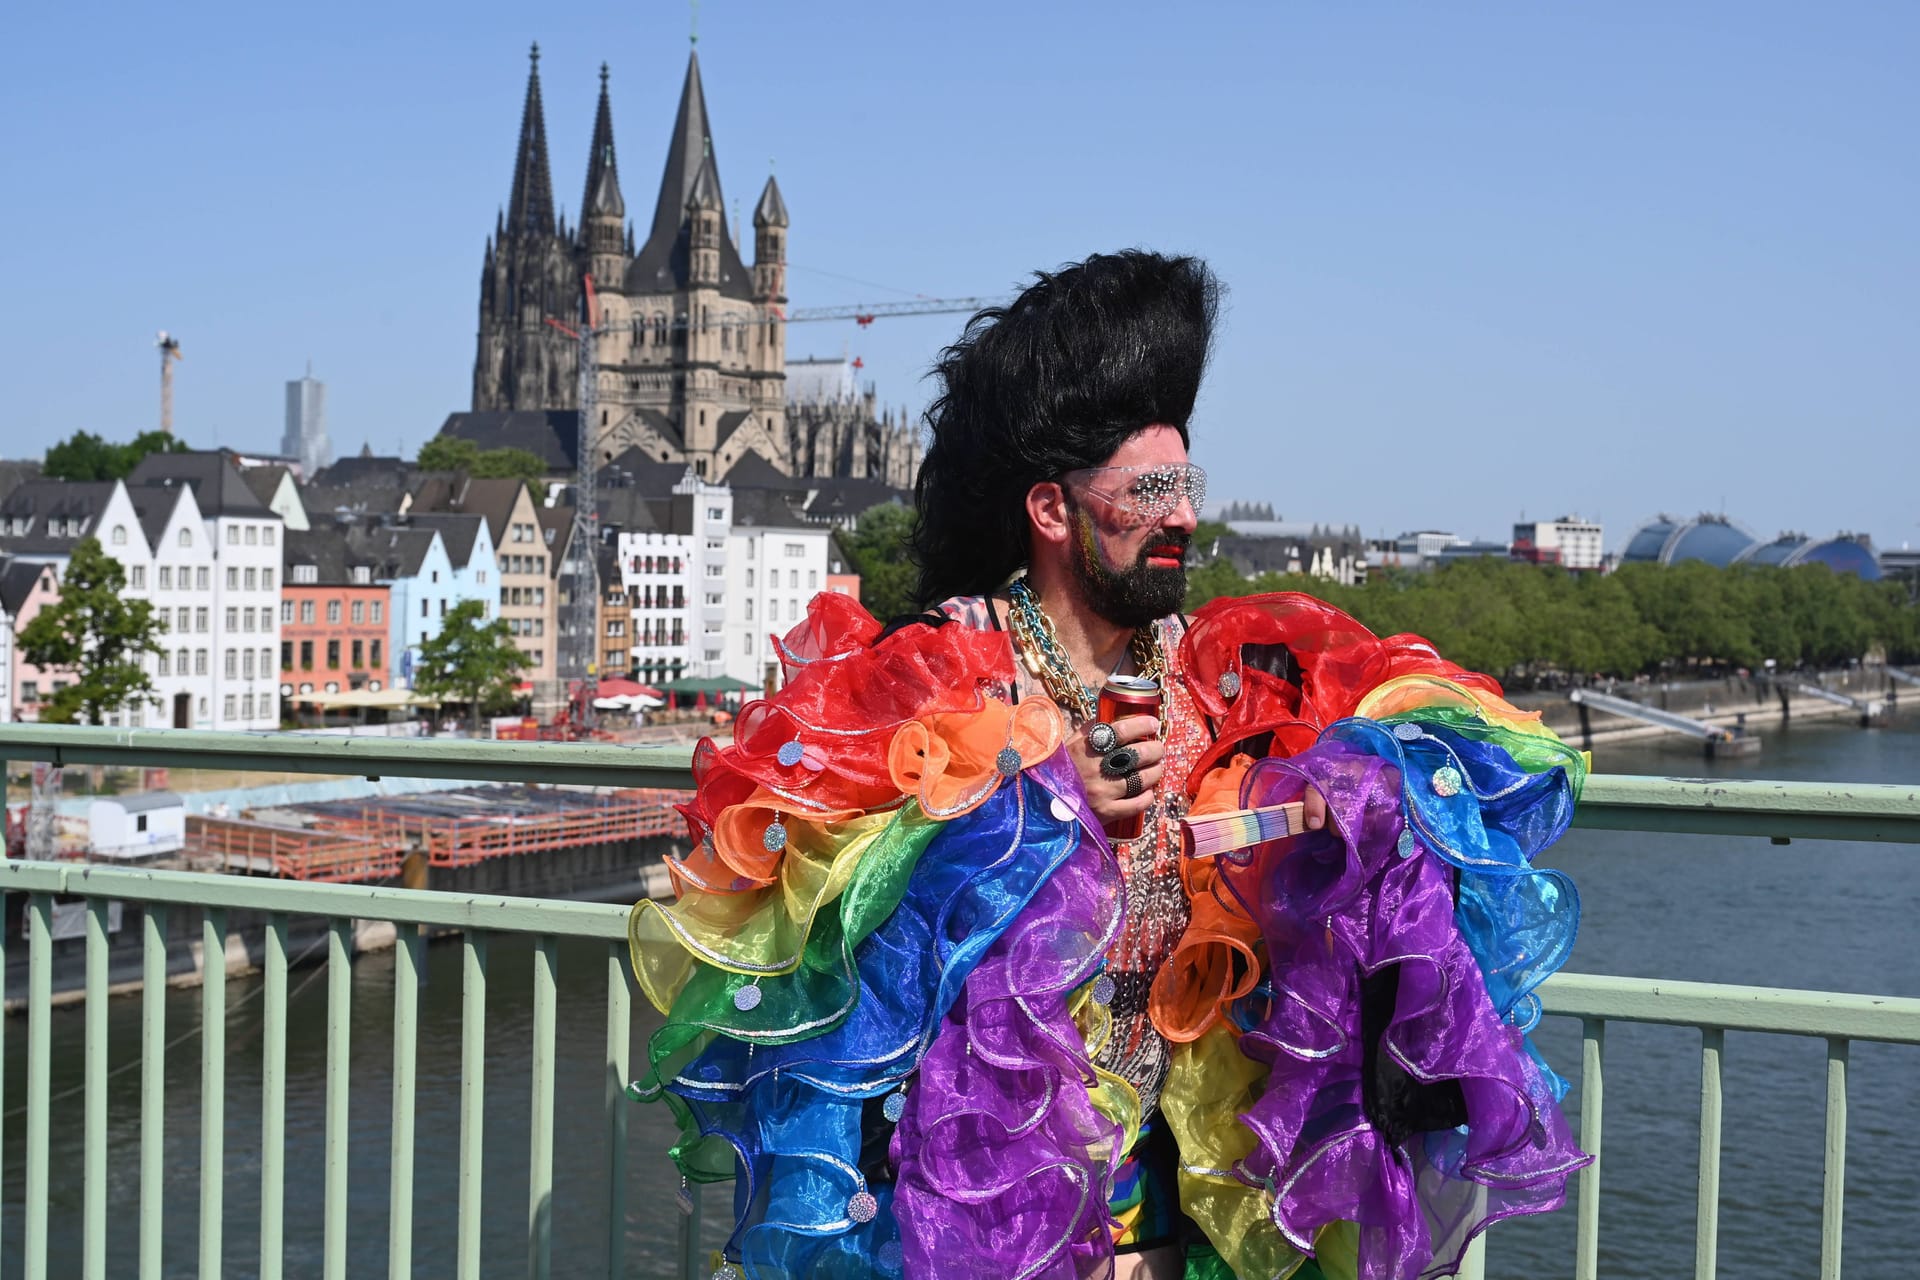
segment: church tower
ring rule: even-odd
[[[474,410],[570,408],[577,399],[576,346],[545,322],[548,317],[567,319],[578,315],[581,292],[570,249],[555,220],[539,74],[539,46],[530,51],[530,67],[510,197],[486,249],[480,291],[479,328],[473,387]]]
[[[582,212],[581,239],[588,269],[598,289],[618,288],[623,279],[629,255],[625,227],[626,210],[619,184],[613,136],[608,85],[609,71],[604,62],[600,69],[600,94],[591,145]]]

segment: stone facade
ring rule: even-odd
[[[785,418],[785,258],[788,217],[778,186],[770,177],[754,210],[754,264],[748,268],[729,229],[697,57],[690,57],[650,231],[637,249],[619,183],[605,67],[578,227],[555,216],[536,48],[527,88],[511,195],[487,244],[481,282],[472,407],[477,411],[578,408],[578,344],[547,321],[578,327],[586,310],[586,278],[590,275],[599,312],[596,457],[603,462],[633,447],[654,460],[689,463],[701,477],[718,479],[750,451],[784,471],[790,469]]]

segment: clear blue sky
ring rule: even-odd
[[[756,3],[707,0],[699,44],[726,194],[748,213],[773,157],[791,214],[794,305],[1005,292],[1029,270],[1130,243],[1206,255],[1232,292],[1194,435],[1217,497],[1272,501],[1286,518],[1360,523],[1369,534],[1432,526],[1493,537],[1518,516],[1599,515],[1615,546],[1644,515],[1725,508],[1760,532],[1866,530],[1885,546],[1920,540],[1920,408],[1920,7],[1908,3],[1510,4]],[[122,436],[157,419],[155,329],[181,336],[176,427],[190,441],[271,450],[281,435],[283,384],[311,360],[327,386],[335,449],[411,450],[468,400],[482,245],[508,189],[529,41],[539,39],[557,199],[578,210],[599,62],[611,62],[622,181],[631,213],[649,218],[688,45],[686,4],[335,3],[17,4],[0,20],[10,63],[0,82],[6,305],[0,308],[0,454],[22,457],[79,428]],[[789,351],[860,354],[885,400],[920,407],[927,364],[960,319],[795,327]]]

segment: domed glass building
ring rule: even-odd
[[[1851,573],[1867,581],[1878,581],[1884,574],[1870,540],[1864,535],[1843,534],[1822,540],[1800,534],[1785,534],[1769,542],[1762,542],[1739,523],[1723,515],[1704,515],[1684,521],[1662,514],[1641,524],[1630,537],[1620,562],[1671,564],[1692,559],[1723,568],[1737,563],[1787,567],[1815,563],[1826,564],[1836,572]]]

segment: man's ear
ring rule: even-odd
[[[1034,485],[1026,494],[1026,509],[1034,537],[1045,542],[1064,545],[1071,537],[1068,502],[1063,485],[1054,481],[1046,481]]]

